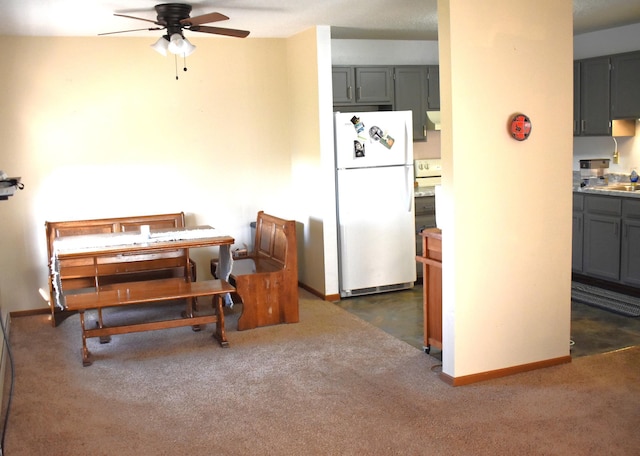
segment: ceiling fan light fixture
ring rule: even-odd
[[[185,57],[190,55],[195,51],[196,47],[196,46],[191,43],[185,38],[184,39],[183,54]]]
[[[168,49],[171,53],[178,55],[182,55],[187,56],[191,54],[195,50],[195,46],[191,44],[188,40],[178,33],[175,33],[171,35],[169,42]]]
[[[165,56],[167,55],[167,50],[169,46],[169,42],[165,36],[163,36],[159,39],[153,44],[151,46],[153,49],[162,55]]]

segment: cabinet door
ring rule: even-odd
[[[611,115],[613,119],[628,118],[636,118],[640,117],[640,52],[631,53],[612,56],[611,61],[612,66],[611,73]]]
[[[623,283],[634,286],[640,286],[640,220],[623,220],[622,230],[623,229],[622,235],[621,264],[620,278]]]
[[[427,84],[427,67],[423,66],[412,66],[410,67],[396,67],[394,75],[394,91],[395,97],[394,110],[400,111],[405,110],[411,110],[413,117],[413,141],[422,141],[426,140],[426,136]]]
[[[588,59],[580,61],[580,103],[581,131],[581,136],[607,136],[611,134],[610,113],[610,62],[608,57],[602,58]]]
[[[356,92],[355,97],[357,103],[384,104],[393,104],[393,67],[355,67]]]
[[[353,92],[354,82],[354,71],[352,67],[332,67],[332,74],[333,102],[335,104],[350,104],[354,102]]]
[[[575,272],[583,272],[583,255],[584,233],[584,223],[583,219],[584,203],[584,194],[573,193],[573,220],[572,227],[573,225],[572,244],[572,270]]]
[[[573,67],[573,83],[574,87],[573,94],[573,136],[579,136],[581,132],[580,104],[580,62],[575,61]]]
[[[585,273],[595,277],[618,281],[620,276],[620,218],[602,215],[596,215],[588,213],[584,215],[584,246],[583,269]]]
[[[583,243],[584,239],[583,230],[583,212],[574,210],[573,215],[573,224],[572,247],[572,270],[575,272],[582,272],[583,268]]]
[[[428,110],[440,110],[440,95],[439,72],[439,66],[435,65],[428,66]]]

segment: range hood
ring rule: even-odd
[[[427,130],[432,130],[430,131],[437,130],[437,131],[441,130],[441,112],[439,111],[427,111]]]

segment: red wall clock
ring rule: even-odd
[[[513,117],[510,126],[510,132],[513,138],[519,141],[523,141],[527,139],[531,133],[532,127],[531,121],[528,116],[522,114],[518,114]]]

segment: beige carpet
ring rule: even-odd
[[[235,328],[239,307],[227,315],[229,349],[221,349],[211,337],[211,326],[197,334],[186,328],[116,336],[105,346],[90,338],[95,364],[82,368],[78,316],[72,316],[53,329],[44,316],[14,318],[11,323],[11,341],[16,367],[16,383],[4,453],[9,456],[36,455],[529,455],[640,455],[640,348],[576,359],[573,363],[453,389],[438,378],[435,359],[333,305],[301,291],[301,323],[237,332]]]

